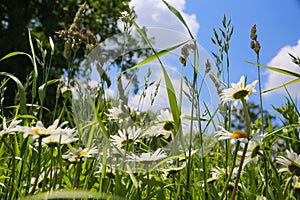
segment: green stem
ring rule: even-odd
[[[41,163],[41,159],[42,143],[42,137],[39,137],[38,140],[38,157],[36,170],[35,177],[35,181],[32,189],[31,194],[34,194],[36,186],[37,186],[38,180],[40,173]]]
[[[247,150],[249,141],[245,144],[243,151],[240,163],[238,170],[237,176],[235,182],[232,194],[232,198],[230,199],[234,200],[235,198],[236,192],[237,190],[240,177],[243,166],[243,165]],[[244,111],[246,124],[246,130],[248,138],[248,141],[251,131],[250,122],[250,118],[246,102],[244,98],[243,98],[241,99],[240,99],[242,103]]]
[[[237,156],[238,148],[240,144],[240,141],[237,141],[236,145],[236,149],[233,159],[232,166],[230,170],[229,175],[228,174],[227,179],[224,187],[221,194],[221,198],[220,198],[221,200],[224,199],[225,193],[226,195],[227,188],[229,184],[230,180],[232,176],[235,165],[236,158]],[[227,165],[226,167],[226,172],[227,170]]]
[[[80,157],[78,162],[77,163],[76,171],[75,178],[75,188],[78,188],[79,187],[80,177],[81,172],[82,158]]]
[[[10,187],[9,194],[7,199],[9,200],[13,198],[14,189],[15,175],[16,161],[15,157],[15,153],[13,149],[11,147],[5,140],[5,139],[2,138],[2,140],[7,147],[11,153],[12,157],[12,172],[10,181],[10,185],[9,183]]]
[[[262,97],[261,80],[261,69],[260,64],[259,53],[257,53],[256,56],[257,64],[258,68],[258,79],[259,93],[260,109],[261,127],[262,134],[264,134],[264,116],[263,112]],[[266,198],[269,199],[268,186],[268,166],[266,158],[267,156],[264,151],[264,159],[263,157],[264,165],[265,183],[265,190]]]

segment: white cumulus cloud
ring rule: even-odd
[[[132,0],[129,6],[133,7],[137,15],[137,22],[140,26],[151,27],[160,27],[175,30],[183,33],[187,33],[186,29],[182,24],[176,17],[167,7],[161,0]],[[185,11],[184,13],[186,0],[173,0],[167,2],[181,12],[181,14],[191,30],[195,37],[197,34],[200,26],[196,18],[196,14],[187,14]]]
[[[300,73],[300,67],[293,63],[290,56],[289,57],[289,53],[297,57],[300,55],[300,38],[295,46],[286,46],[281,49],[278,53],[267,65],[270,66],[284,69],[298,73]],[[281,74],[281,73],[276,72],[269,70],[267,72],[268,81],[265,84],[265,89],[270,89],[281,85],[290,81],[294,80],[296,77]],[[298,82],[287,87],[288,90],[292,97],[300,97],[300,82]],[[287,95],[287,94],[284,88],[267,93],[268,96],[279,95],[277,94]]]

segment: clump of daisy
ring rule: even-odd
[[[280,169],[279,168],[279,172],[283,172],[287,171],[294,175],[298,176],[299,178],[300,174],[300,155],[299,155],[292,150],[286,150],[285,152],[286,156],[280,156],[276,158],[276,162],[280,164],[286,166]]]
[[[5,136],[11,134],[16,134],[14,133],[18,132],[18,127],[17,129],[18,124],[22,122],[22,120],[19,120],[13,119],[9,125],[7,127],[6,119],[4,116],[3,121],[3,126],[1,131],[0,132],[0,136]]]
[[[243,76],[239,79],[241,80],[237,83],[231,83],[232,88],[224,89],[221,93],[221,97],[220,95],[221,103],[224,104],[230,101],[234,101],[234,106],[236,107],[238,103],[239,100],[243,99],[247,100],[250,95],[254,92],[256,92],[255,87],[258,81],[258,80],[253,81],[251,84],[247,85],[246,85],[244,76]]]

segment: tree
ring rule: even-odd
[[[50,75],[49,79],[53,79],[61,76],[66,70],[68,65],[67,60],[63,57],[64,45],[64,41],[56,32],[60,30],[68,30],[73,21],[75,13],[83,2],[76,0],[66,0],[62,1],[54,0],[2,0],[0,3],[0,18],[1,22],[0,29],[0,43],[1,49],[0,54],[0,58],[9,53],[15,51],[21,51],[30,53],[30,46],[28,40],[28,28],[35,39],[38,38],[43,46],[50,49],[48,38],[50,35],[53,39],[55,44],[55,52],[53,56]],[[100,1],[86,0],[87,4],[84,17],[82,22],[84,26],[84,31],[92,30],[97,36],[98,42],[105,40],[120,31],[117,25],[117,21],[121,15],[121,11],[125,11],[130,12],[129,4],[130,0],[98,0]],[[26,56],[17,56],[0,62],[0,71],[4,71],[12,73],[24,83],[33,69],[31,61]],[[7,86],[8,88],[5,94],[4,106],[10,105],[14,105],[13,101],[15,94],[13,83]],[[76,75],[76,70],[78,70],[79,63],[84,57],[84,52],[78,52],[77,57],[77,68],[75,68],[71,75]],[[48,90],[48,96],[55,96],[55,89]],[[39,56],[43,53],[36,51]],[[129,58],[128,63],[133,63]],[[48,102],[49,106],[54,102]],[[39,79],[40,85],[43,81]],[[34,42],[34,47],[38,44]]]

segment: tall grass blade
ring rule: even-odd
[[[13,75],[9,73],[5,72],[0,72],[0,75],[8,77],[12,79],[17,85],[18,90],[20,98],[20,113],[23,115],[27,114],[26,101],[26,93],[25,89],[19,79],[17,78]]]
[[[180,12],[175,8],[169,4],[164,0],[162,0],[166,5],[171,12],[175,15],[186,28],[190,36],[193,40],[195,39],[192,33],[187,24],[183,18]]]

